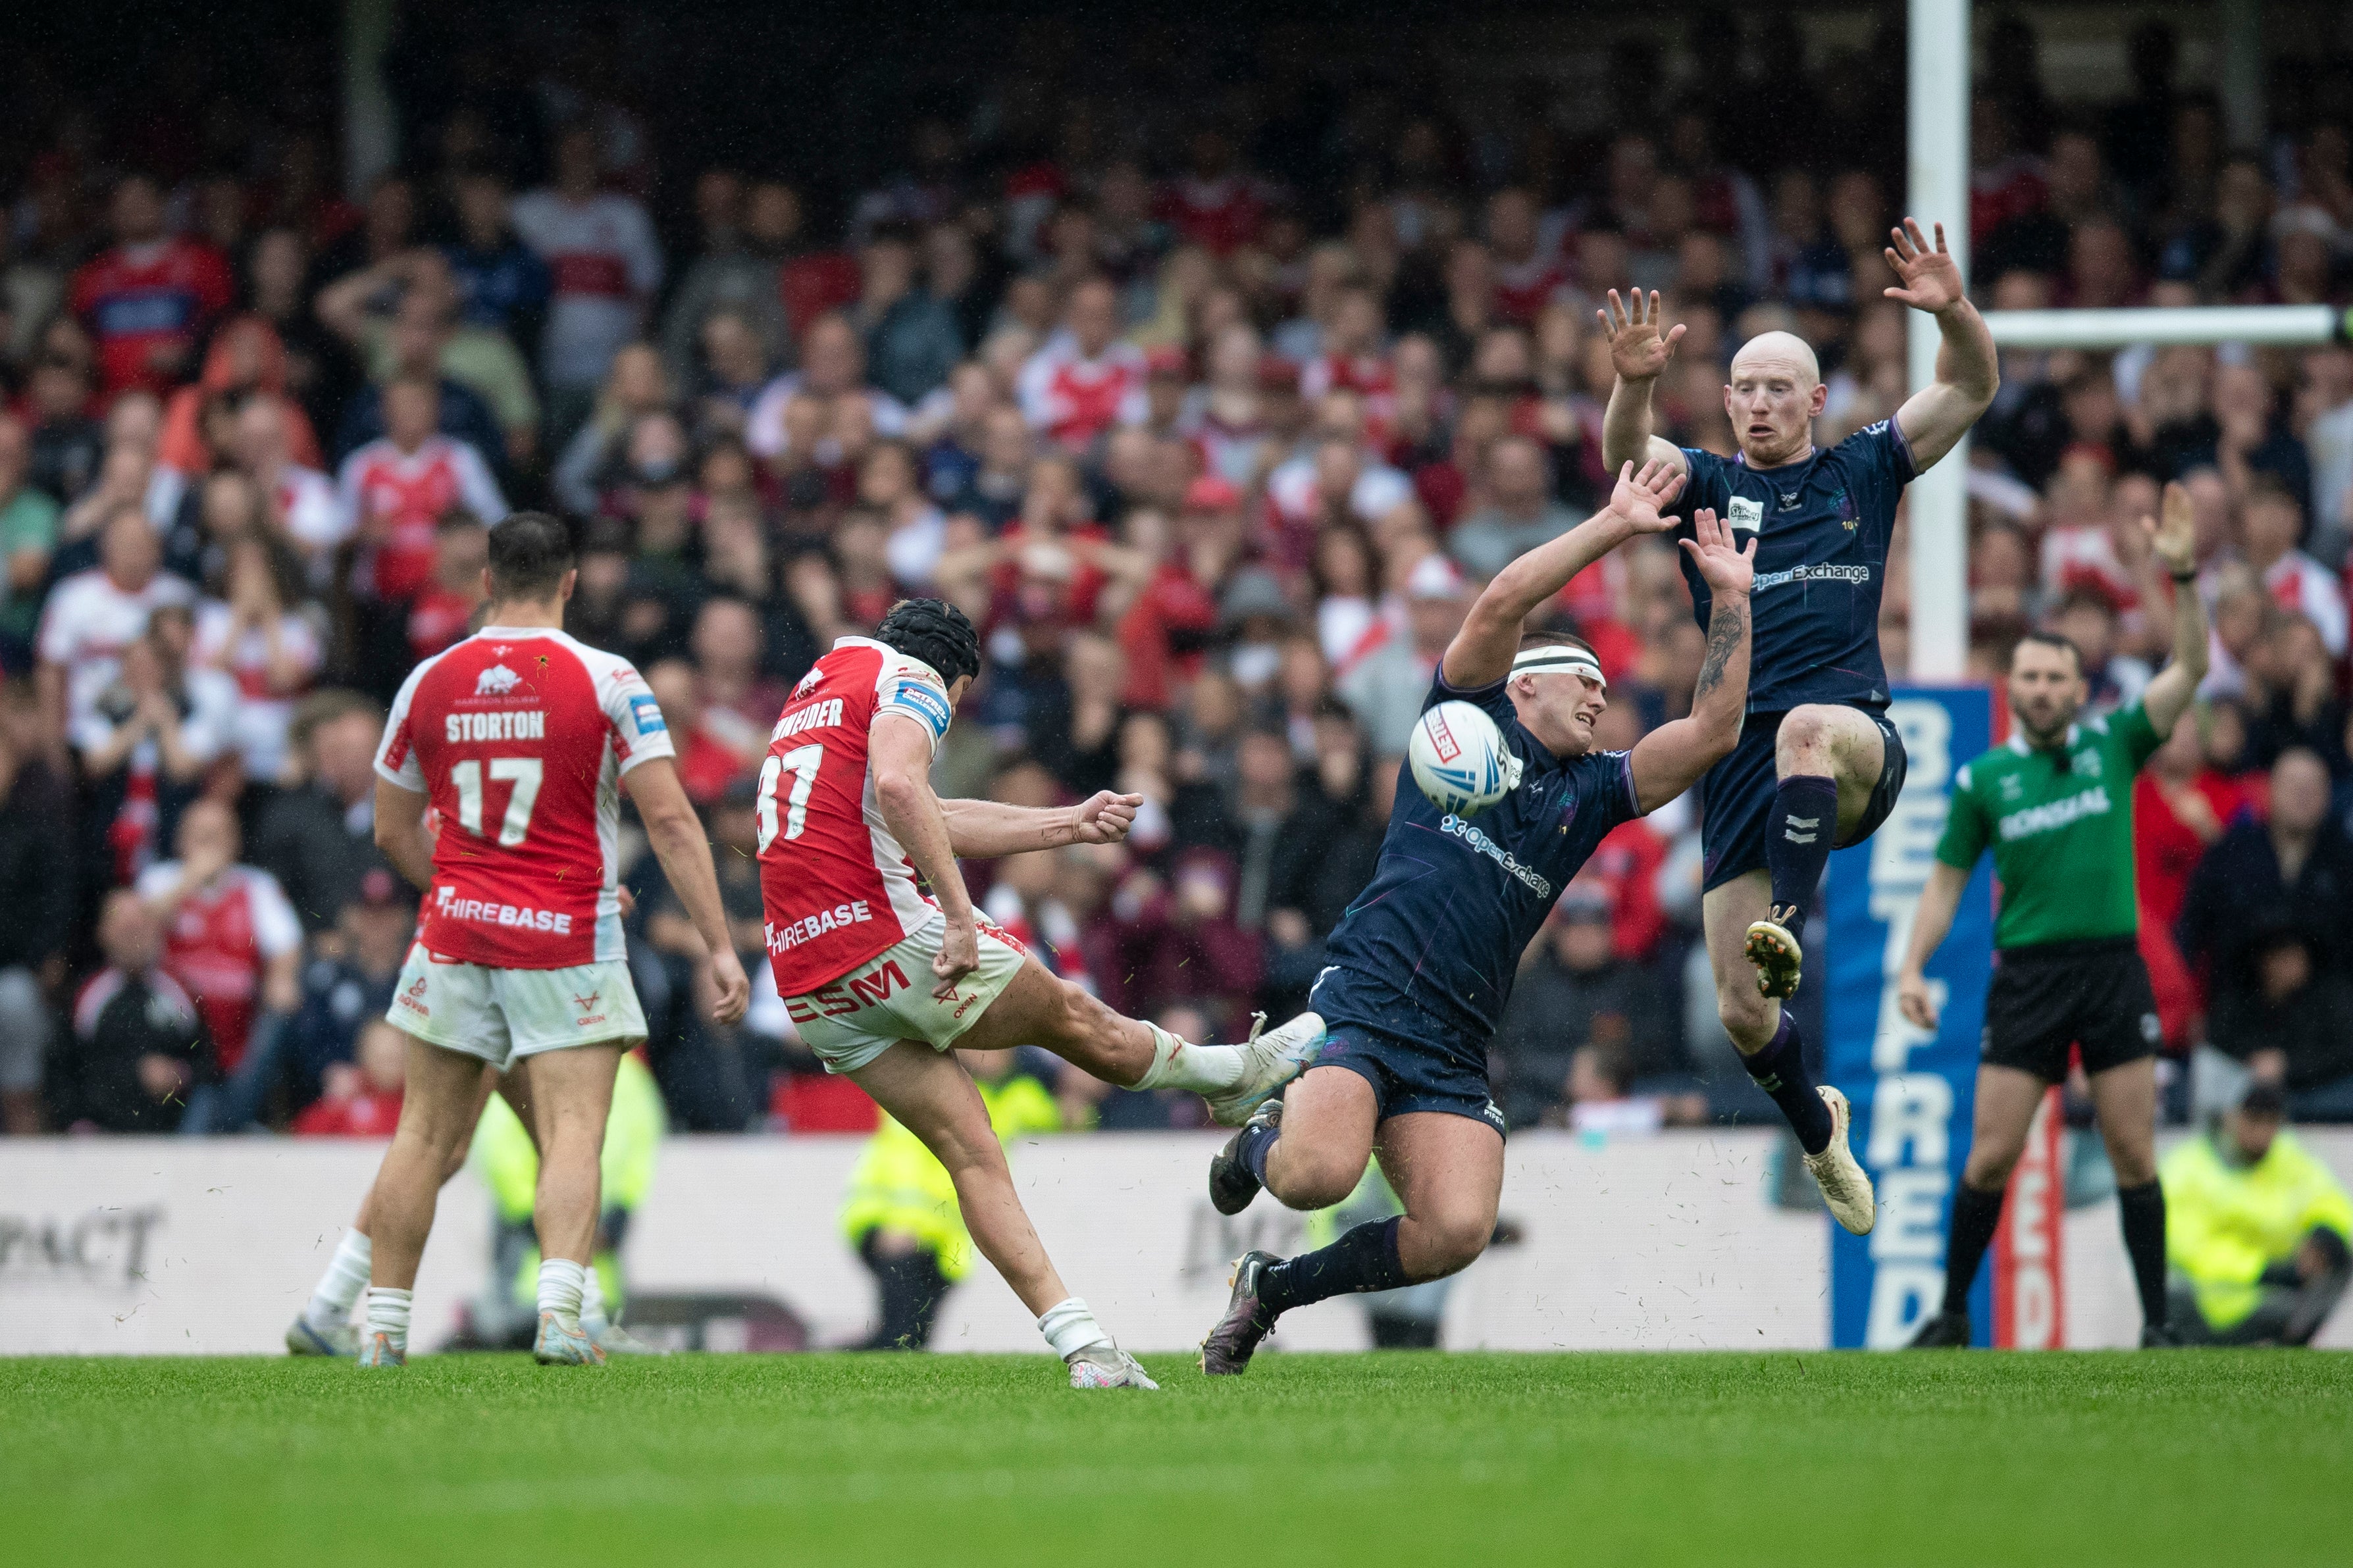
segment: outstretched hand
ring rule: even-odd
[[[1662,513],[1683,489],[1685,477],[1682,469],[1655,458],[1644,463],[1638,473],[1630,460],[1622,465],[1610,501],[1610,510],[1639,533],[1661,533],[1673,526],[1675,520]]]
[[[1103,790],[1073,808],[1072,842],[1086,845],[1115,844],[1126,838],[1144,797],[1140,795],[1123,795]]]
[[[1662,314],[1658,291],[1651,291],[1646,301],[1642,290],[1631,289],[1624,301],[1614,288],[1608,292],[1608,310],[1597,310],[1597,319],[1609,341],[1613,372],[1624,382],[1652,381],[1662,373],[1687,328],[1679,323],[1662,333]]]
[[[1935,224],[1933,249],[1915,219],[1906,217],[1900,227],[1890,231],[1894,244],[1884,248],[1884,257],[1903,286],[1883,289],[1884,297],[1933,314],[1966,299],[1966,289],[1957,263],[1947,250],[1943,224]]]
[[[2142,526],[2158,560],[2174,574],[2183,574],[2196,569],[2194,505],[2185,487],[2177,481],[2165,485],[2162,500],[2162,521],[2143,517]]]
[[[1680,547],[1690,553],[1695,566],[1714,595],[1746,595],[1752,590],[1754,559],[1757,542],[1753,537],[1744,549],[1736,545],[1731,527],[1720,523],[1715,510],[1703,508],[1693,514],[1694,538],[1679,541]]]

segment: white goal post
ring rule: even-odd
[[[1926,226],[1942,222],[1951,249],[1973,286],[1968,256],[1968,119],[1972,66],[1970,0],[1909,0],[1907,125],[1909,173],[1905,211]],[[2023,350],[2108,350],[2137,345],[2306,345],[2353,341],[2353,312],[2311,305],[1989,311],[1985,317],[1999,347]],[[1958,681],[1965,674],[1968,646],[1966,441],[1910,487],[1911,679],[1932,682]],[[2224,69],[2242,77],[2260,68],[2259,15],[2243,0],[2217,6],[2223,27]],[[1916,389],[1932,382],[1939,337],[1933,319],[1913,313],[1908,345],[1909,383]],[[2232,93],[2234,120],[2246,119],[2253,106]]]

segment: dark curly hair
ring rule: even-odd
[[[925,663],[951,687],[960,675],[977,678],[982,668],[978,634],[967,616],[954,605],[937,598],[913,598],[898,601],[881,622],[876,638],[897,651]]]

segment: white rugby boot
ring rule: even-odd
[[[1132,1356],[1119,1348],[1113,1341],[1107,1340],[1074,1352],[1068,1359],[1071,1386],[1075,1389],[1138,1388],[1155,1392],[1159,1386]]]
[[[311,1324],[307,1318],[299,1316],[287,1330],[284,1342],[289,1353],[297,1356],[355,1356],[359,1348],[360,1336],[356,1328],[347,1321],[322,1331]]]
[[[1812,1174],[1833,1217],[1848,1233],[1868,1235],[1875,1221],[1875,1199],[1868,1173],[1852,1153],[1849,1144],[1851,1108],[1841,1090],[1825,1084],[1817,1090],[1832,1114],[1833,1129],[1830,1142],[1820,1153],[1803,1155],[1804,1167]]]
[[[1247,1058],[1244,1074],[1231,1089],[1204,1096],[1214,1122],[1226,1127],[1242,1127],[1260,1105],[1298,1074],[1313,1060],[1325,1036],[1324,1018],[1312,1011],[1300,1014],[1273,1031],[1262,1033],[1265,1015],[1256,1014],[1250,1038],[1240,1047]]]
[[[535,1361],[547,1365],[604,1365],[607,1360],[606,1353],[581,1326],[576,1317],[562,1315],[549,1310],[539,1313],[538,1330],[533,1352]]]

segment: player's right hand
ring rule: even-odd
[[[961,920],[949,916],[940,950],[931,964],[938,982],[932,992],[935,999],[945,1001],[953,998],[957,984],[978,966],[977,932],[976,924],[968,914]]]
[[[732,948],[723,947],[712,954],[711,968],[714,997],[712,1012],[714,1021],[722,1025],[733,1025],[744,1016],[750,999],[750,984],[738,956]]]
[[[1630,382],[1652,381],[1662,374],[1686,328],[1679,323],[1661,334],[1662,313],[1659,292],[1651,290],[1646,302],[1642,290],[1631,289],[1624,302],[1614,288],[1608,292],[1608,310],[1597,310],[1597,319],[1609,341],[1613,371],[1620,379]]]
[[[1631,459],[1621,465],[1610,502],[1610,510],[1639,533],[1662,533],[1673,526],[1676,520],[1663,513],[1683,488],[1685,476],[1682,469],[1654,458],[1643,463],[1638,473]]]
[[[1898,1007],[1908,1022],[1924,1030],[1937,1029],[1939,1018],[1936,1000],[1923,973],[1915,971],[1903,973],[1898,980]]]

